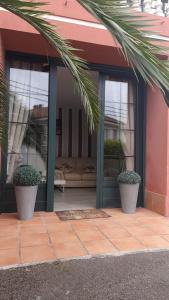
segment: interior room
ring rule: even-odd
[[[57,82],[57,96],[56,129],[56,156],[55,167],[54,184],[55,188],[54,209],[56,211],[69,210],[88,209],[96,207],[96,179],[97,151],[97,137],[96,133],[90,133],[87,120],[86,114],[85,114],[81,99],[76,91],[73,80],[68,70],[64,67],[58,67]],[[90,70],[90,75],[98,86],[98,73]]]

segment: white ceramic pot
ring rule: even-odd
[[[139,183],[135,184],[131,184],[121,183],[119,184],[121,200],[122,209],[124,213],[131,214],[135,212],[136,210],[137,201],[139,188]]]
[[[37,190],[38,186],[15,186],[15,192],[16,198],[17,208],[19,219],[24,220],[32,219],[35,206],[36,198],[37,194]]]

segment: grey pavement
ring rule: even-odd
[[[0,300],[52,300],[56,299],[61,300],[85,300],[92,299],[105,300],[109,299],[114,300],[149,300],[153,299],[160,300],[169,300],[169,251],[162,251],[160,252],[152,252],[126,255],[117,257],[109,256],[103,258],[99,257],[87,259],[83,259],[43,264],[0,271]]]

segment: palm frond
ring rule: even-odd
[[[4,70],[2,65],[0,63],[0,140],[2,148],[3,149],[4,147],[5,139],[7,131],[6,119],[7,115],[7,108],[8,92],[7,79],[6,81]]]
[[[0,0],[0,6],[13,13],[21,18],[34,27],[52,46],[59,54],[62,59],[64,63],[68,68],[70,72],[74,79],[76,87],[81,97],[88,119],[91,132],[98,125],[99,115],[98,97],[96,88],[89,75],[87,71],[87,65],[85,61],[74,54],[74,52],[78,50],[74,48],[70,44],[60,37],[56,30],[55,26],[50,25],[44,18],[44,11],[39,8],[46,3],[36,2],[28,2],[20,0]],[[45,15],[50,13],[45,11]]]
[[[155,36],[154,32],[149,31],[145,30],[145,27],[153,26],[153,23],[145,19],[145,17],[126,7],[126,2],[118,0],[77,0],[84,8],[101,22],[108,29],[112,36],[115,41],[120,45],[122,53],[127,61],[133,69],[138,71],[147,82],[152,85],[153,84],[160,88],[164,92],[165,90],[169,91],[169,73],[168,62],[159,58],[159,54],[164,52],[169,49],[164,47],[158,46],[154,43],[155,41]]]

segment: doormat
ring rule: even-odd
[[[101,218],[105,218],[112,217],[105,212],[99,209],[87,209],[85,210],[77,210],[59,211],[55,212],[58,217],[63,221],[72,220],[90,219]]]

